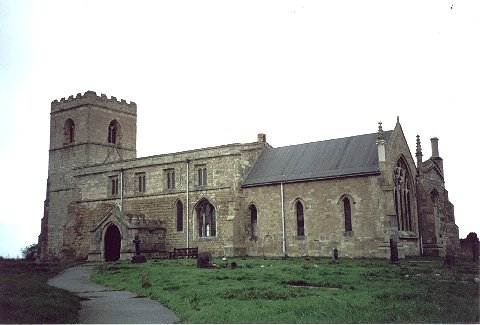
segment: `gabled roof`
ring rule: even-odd
[[[291,182],[322,179],[375,174],[379,174],[378,151],[376,143],[377,133],[361,135],[337,139],[308,143],[277,148],[271,148],[265,149],[253,165],[242,186],[247,187],[285,182]],[[385,131],[384,136],[387,144],[393,131]]]

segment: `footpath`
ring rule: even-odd
[[[93,266],[80,266],[67,269],[55,277],[47,281],[49,285],[64,289],[71,292],[84,299],[81,302],[81,309],[79,312],[79,323],[84,324],[90,324],[94,323],[99,324],[161,324],[174,323],[179,321],[176,315],[170,310],[160,304],[148,298],[144,298],[127,291],[116,291],[94,283],[90,280],[90,276]]]

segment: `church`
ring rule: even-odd
[[[251,143],[237,143],[146,157],[136,157],[137,107],[135,103],[88,91],[51,102],[49,163],[46,196],[40,234],[38,240],[41,258],[45,260],[75,260],[110,261],[130,258],[135,255],[134,238],[140,239],[142,254],[150,258],[166,257],[175,248],[198,247],[199,252],[208,251],[217,257],[226,256],[329,256],[336,247],[342,257],[390,257],[389,240],[396,240],[400,257],[425,255],[442,256],[459,248],[458,228],[455,223],[453,204],[449,201],[444,179],[443,161],[439,153],[438,138],[431,138],[432,157],[424,161],[419,135],[416,144],[416,152],[412,155],[398,118],[392,130],[383,130],[382,123],[372,123],[372,133],[275,148],[268,144],[265,134],[259,134]]]

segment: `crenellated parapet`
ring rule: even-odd
[[[93,91],[86,91],[84,94],[78,93],[75,97],[72,95],[67,98],[63,98],[59,100],[52,101],[51,106],[51,112],[53,113],[72,108],[81,106],[90,105],[94,105],[100,107],[104,107],[110,109],[121,111],[127,113],[136,115],[137,106],[135,102],[131,102],[127,103],[124,99],[119,100],[118,101],[116,97],[112,96],[109,99],[104,93],[99,96]]]

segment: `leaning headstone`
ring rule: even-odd
[[[145,263],[146,261],[146,257],[142,255],[140,255],[140,245],[141,241],[138,236],[137,234],[134,239],[133,242],[135,245],[135,249],[136,255],[131,259],[131,263]]]
[[[390,263],[394,264],[398,264],[400,262],[399,258],[398,253],[397,241],[393,238],[391,238],[390,241]]]
[[[197,268],[209,268],[213,267],[212,262],[213,259],[212,256],[211,252],[201,252],[203,253],[199,253],[197,259]]]

